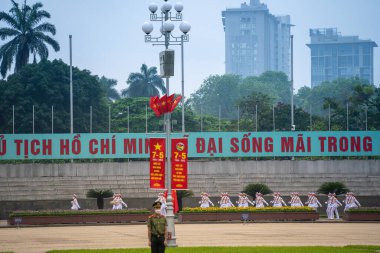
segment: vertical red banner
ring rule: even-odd
[[[171,181],[172,189],[183,190],[188,188],[188,142],[187,138],[178,138],[174,139],[171,139],[171,160],[172,170]]]
[[[151,138],[149,143],[150,151],[150,188],[155,189],[165,189],[165,167],[166,147],[166,143],[165,138]]]

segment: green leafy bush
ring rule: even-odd
[[[380,214],[380,208],[378,207],[363,207],[359,208],[353,208],[346,211],[348,213],[376,213]]]
[[[250,212],[248,213],[255,212],[315,212],[315,210],[309,207],[268,207],[262,208],[248,207],[244,208],[240,207],[235,207],[225,208],[213,207],[205,208],[198,207],[194,208],[185,208],[180,212],[183,213],[245,213]]]
[[[326,194],[330,193],[334,193],[337,195],[345,194],[345,193],[349,192],[349,190],[345,185],[344,183],[340,182],[326,182],[322,184],[317,191],[317,193]]]

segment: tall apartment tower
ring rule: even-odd
[[[290,16],[275,16],[269,13],[267,6],[258,0],[251,0],[249,5],[246,3],[241,4],[241,8],[228,8],[222,12],[222,18],[225,34],[225,59],[226,73],[242,75],[243,77],[255,75],[256,77],[266,71],[281,71],[289,76],[290,70]]]
[[[373,84],[373,79],[374,75],[373,70],[373,49],[378,46],[373,40],[362,40],[357,36],[343,36],[338,32],[336,28],[326,28],[322,29],[309,29],[311,43],[306,45],[311,49],[311,87],[317,86],[325,81],[330,81],[339,78],[358,77],[367,80]]]

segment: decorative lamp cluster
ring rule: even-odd
[[[175,28],[174,23],[170,20],[178,21],[182,20],[178,18],[173,19],[169,18],[168,20],[162,19],[164,21],[162,26],[160,29],[161,33],[171,33],[174,29]],[[172,8],[172,4],[168,2],[165,2],[161,7],[161,13],[162,17],[169,14]],[[153,24],[150,22],[144,22],[142,26],[142,29],[145,34],[149,35],[152,33],[153,29]],[[190,31],[191,27],[190,23],[186,22],[187,21],[182,21],[182,22],[179,26],[180,31],[184,34],[186,34]],[[151,3],[148,8],[151,13],[154,17],[156,17],[156,13],[159,7],[156,3]],[[180,17],[184,7],[182,3],[179,2],[174,5],[174,9]],[[151,20],[153,20],[152,17],[151,15]]]

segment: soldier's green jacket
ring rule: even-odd
[[[165,217],[161,215],[150,215],[148,219],[148,228],[150,228],[153,235],[160,236],[164,236],[165,230],[166,225],[167,227],[167,222]]]

